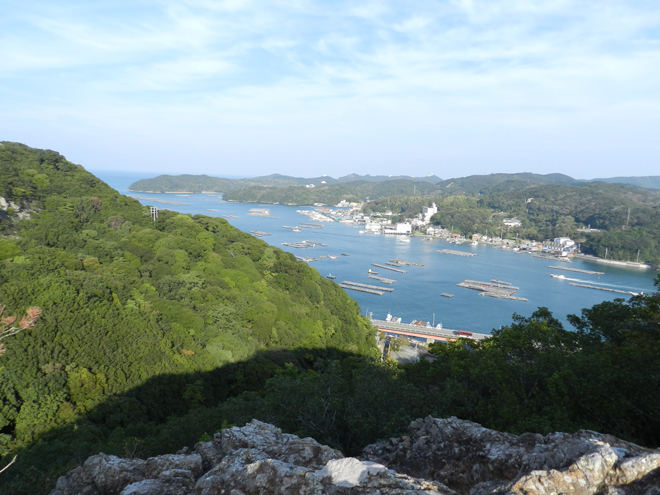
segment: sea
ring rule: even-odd
[[[420,237],[361,234],[354,224],[323,222],[323,229],[302,229],[300,233],[282,227],[314,222],[296,211],[314,209],[314,207],[225,202],[219,194],[192,194],[188,195],[132,193],[127,189],[135,180],[151,178],[154,174],[92,170],[95,175],[122,194],[183,203],[179,205],[164,204],[141,199],[141,203],[185,213],[237,217],[225,219],[241,231],[259,231],[273,234],[260,239],[295,255],[318,258],[309,264],[323,276],[333,275],[337,283],[347,281],[395,289],[382,295],[346,290],[349,296],[359,303],[362,313],[376,319],[385,319],[389,313],[405,322],[420,320],[446,328],[484,333],[511,324],[514,313],[528,318],[538,307],[547,307],[568,329],[572,329],[566,317],[571,314],[580,315],[582,309],[618,298],[629,299],[628,295],[568,285],[572,282],[626,291],[651,293],[655,291],[654,282],[657,271],[618,267],[577,259],[570,263],[562,263],[488,245],[452,244],[440,239],[424,240]],[[480,296],[478,291],[456,286],[465,279],[489,282],[493,280],[503,281],[519,288],[514,295],[529,301],[516,301]],[[382,265],[394,259],[404,260],[423,265],[402,267],[406,274],[374,267],[373,263]],[[282,243],[294,243],[308,240],[328,245],[302,249],[287,247]],[[548,266],[560,266],[605,273],[599,276],[553,269]],[[247,215],[251,208],[268,208],[273,219]],[[368,277],[370,268],[381,277],[396,280],[392,285],[386,285]],[[466,257],[438,253],[443,248],[477,255]],[[551,274],[564,275],[565,279],[552,278]],[[451,298],[441,296],[442,292],[452,294]],[[321,254],[337,258],[320,258]]]

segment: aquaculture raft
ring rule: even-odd
[[[457,284],[458,286],[480,291],[480,295],[497,298],[521,301],[529,301],[525,298],[518,297],[512,295],[520,288],[509,285],[489,282],[485,282],[470,280],[465,280]]]
[[[464,257],[473,257],[478,255],[475,253],[469,253],[461,251],[458,251],[446,249],[441,249],[443,250],[436,250],[436,252],[440,253],[447,254]]]

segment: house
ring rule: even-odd
[[[516,228],[522,226],[522,223],[519,219],[513,218],[509,219],[505,219],[503,220],[503,224],[507,226]]]

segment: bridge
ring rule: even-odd
[[[474,340],[482,340],[491,336],[490,334],[485,334],[471,331],[471,335],[459,335],[457,330],[442,328],[418,326],[418,325],[390,322],[383,320],[371,319],[372,326],[378,327],[378,329],[388,334],[393,334],[410,337],[424,338],[428,340],[448,342],[446,341],[454,341],[459,338],[468,338]]]

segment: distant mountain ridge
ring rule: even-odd
[[[395,180],[406,180],[433,183],[437,183],[441,179],[432,173],[424,177],[402,176],[377,176],[353,174],[337,178],[326,176],[311,178],[293,177],[280,174],[275,174],[245,179],[228,179],[203,175],[182,174],[177,176],[163,175],[150,179],[139,180],[129,186],[130,192],[175,193],[183,192],[200,193],[204,191],[215,192],[227,192],[253,186],[280,187],[308,185],[312,184],[316,187],[327,185],[339,184],[357,181],[380,182]]]
[[[132,192],[175,193],[228,192],[255,186],[270,187],[282,187],[312,185],[319,187],[350,183],[359,181],[364,182],[409,181],[436,184],[439,190],[449,194],[461,193],[476,193],[488,188],[500,188],[518,190],[534,185],[575,185],[598,182],[627,184],[646,189],[660,189],[660,176],[626,177],[600,178],[590,180],[576,179],[561,173],[539,174],[524,172],[526,173],[499,173],[452,178],[443,180],[433,174],[422,177],[399,175],[395,176],[351,174],[337,178],[326,176],[307,178],[276,174],[244,179],[229,179],[204,175],[183,174],[174,176],[165,174],[154,178],[136,181],[128,189]]]

